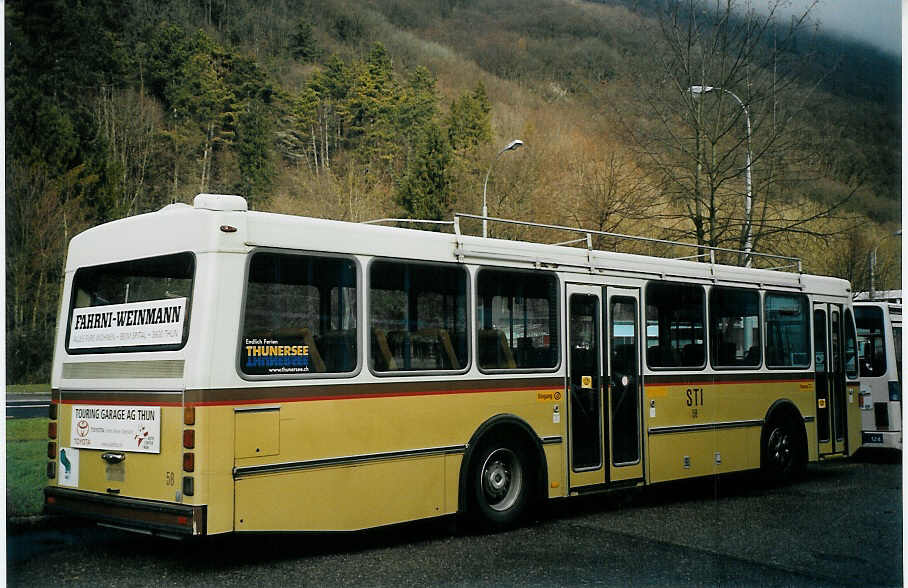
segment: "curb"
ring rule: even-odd
[[[73,525],[72,519],[59,515],[42,515],[14,516],[8,517],[6,530],[8,535],[13,535],[36,531],[47,530],[53,528],[65,528]]]

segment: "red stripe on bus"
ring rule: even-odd
[[[531,391],[554,390],[561,391],[563,388],[541,387],[510,387],[503,388],[462,389],[448,390],[379,393],[363,394],[349,394],[306,396],[295,396],[266,398],[203,401],[187,402],[184,406],[223,406],[274,403],[304,402],[315,401],[361,399],[443,395]],[[181,402],[132,401],[95,399],[89,400],[70,399],[62,401],[63,404],[110,405],[126,406],[133,405],[149,405],[167,407],[179,407],[185,404]]]
[[[243,400],[199,401],[187,403],[187,406],[223,406],[274,403],[306,402],[315,401],[361,399],[426,396],[464,394],[531,391],[554,390],[561,391],[563,388],[489,388],[487,389],[469,389],[426,391],[368,394],[330,395],[299,397],[286,397],[262,398]]]

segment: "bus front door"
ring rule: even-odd
[[[595,287],[567,284],[568,309],[568,361],[567,372],[569,451],[569,484],[571,489],[601,485],[606,481],[602,447],[606,425],[603,418],[600,317],[601,313],[600,289]]]
[[[608,372],[607,412],[610,432],[609,455],[609,477],[612,482],[643,479],[641,420],[641,403],[642,383],[640,362],[639,311],[639,290],[610,287],[606,289],[608,308],[607,318]]]
[[[816,388],[816,413],[819,456],[844,453],[847,449],[847,417],[845,364],[843,349],[843,338],[844,334],[841,305],[818,303],[814,305],[814,341],[816,372],[815,378]]]

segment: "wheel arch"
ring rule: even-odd
[[[531,450],[530,454],[535,463],[535,477],[534,482],[530,487],[532,492],[531,499],[537,500],[546,496],[547,462],[540,438],[529,424],[521,418],[512,414],[500,414],[490,418],[482,423],[472,435],[467,445],[460,467],[458,494],[458,513],[467,513],[469,501],[469,475],[476,448],[480,446],[485,439],[496,434],[508,438],[514,439],[524,444]]]
[[[783,398],[777,400],[769,407],[763,420],[763,424],[761,434],[761,465],[764,459],[763,451],[765,446],[765,439],[769,429],[769,425],[779,420],[788,420],[795,424],[801,446],[801,451],[805,461],[809,455],[807,444],[807,435],[805,423],[803,416],[797,406],[789,399]]]

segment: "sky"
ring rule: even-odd
[[[811,20],[819,23],[821,31],[829,33],[837,33],[853,39],[863,41],[888,53],[897,56],[901,55],[901,36],[900,32],[901,20],[901,0],[819,0],[810,12]],[[800,15],[814,0],[785,0],[777,10],[779,16]],[[753,4],[754,8],[760,9],[760,5],[768,4],[767,0],[754,0]]]

